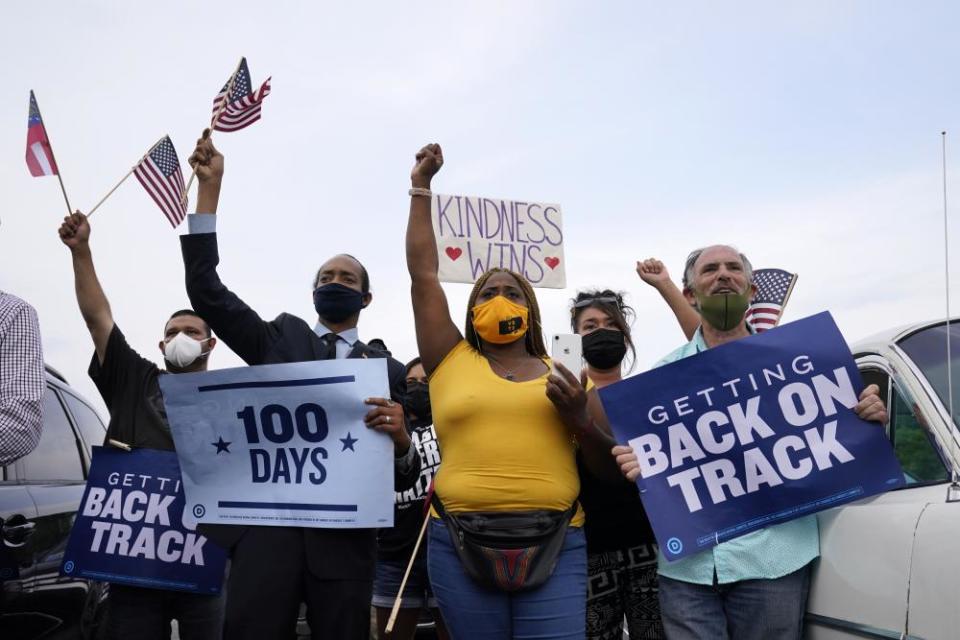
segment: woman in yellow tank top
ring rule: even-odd
[[[579,485],[575,456],[578,445],[587,465],[616,481],[617,469],[609,452],[614,443],[608,432],[596,393],[585,390],[586,377],[579,379],[560,365],[553,375],[544,345],[537,303],[532,287],[520,274],[493,268],[478,279],[470,295],[464,334],[454,325],[438,275],[438,253],[431,220],[431,180],[443,163],[441,147],[434,144],[420,150],[411,177],[412,185],[406,249],[420,358],[429,377],[434,423],[443,458],[434,488],[447,514],[547,511],[556,514],[570,510],[577,500]],[[443,520],[434,518],[429,525],[428,565],[431,583],[446,624],[454,638],[559,638],[582,639],[585,635],[586,559],[582,512],[577,506],[552,573],[542,585],[522,591],[504,591],[482,585],[465,573]]]

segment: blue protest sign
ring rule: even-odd
[[[373,408],[363,402],[367,397],[390,397],[385,359],[346,359],[246,367],[160,377],[160,384],[179,459],[189,512],[201,523],[338,528],[390,527],[393,521],[394,452],[391,438],[366,427],[362,417]]]
[[[184,494],[176,455],[172,452],[140,448],[130,452],[94,446],[91,468],[86,487],[61,564],[60,574],[134,586],[212,594],[220,593],[226,559],[225,551],[197,532],[191,522],[183,522]]]
[[[638,482],[643,503],[665,557],[672,561],[750,532],[904,485],[903,474],[881,425],[860,420],[853,411],[863,386],[849,349],[829,313],[823,313],[712,349],[601,389],[600,396],[618,442],[629,443],[637,455],[641,473]]]

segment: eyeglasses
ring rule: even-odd
[[[596,296],[598,297],[586,298],[575,302],[573,306],[576,309],[586,307],[596,302],[616,304],[619,308],[621,301],[620,297],[605,296]]]

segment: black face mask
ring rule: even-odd
[[[582,336],[583,356],[590,366],[598,370],[606,370],[616,367],[624,358],[627,350],[624,335],[620,330],[602,328]]]
[[[338,283],[330,283],[317,288],[313,293],[315,308],[320,317],[335,323],[342,322],[363,308],[363,293]]]
[[[405,403],[408,410],[420,420],[431,421],[431,408],[429,392],[429,384],[421,382],[408,382]]]

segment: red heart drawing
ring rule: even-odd
[[[445,252],[450,259],[455,261],[460,257],[462,253],[462,249],[454,247],[449,247],[445,249]]]
[[[560,263],[560,259],[555,257],[546,257],[545,262],[552,270],[556,268]]]

